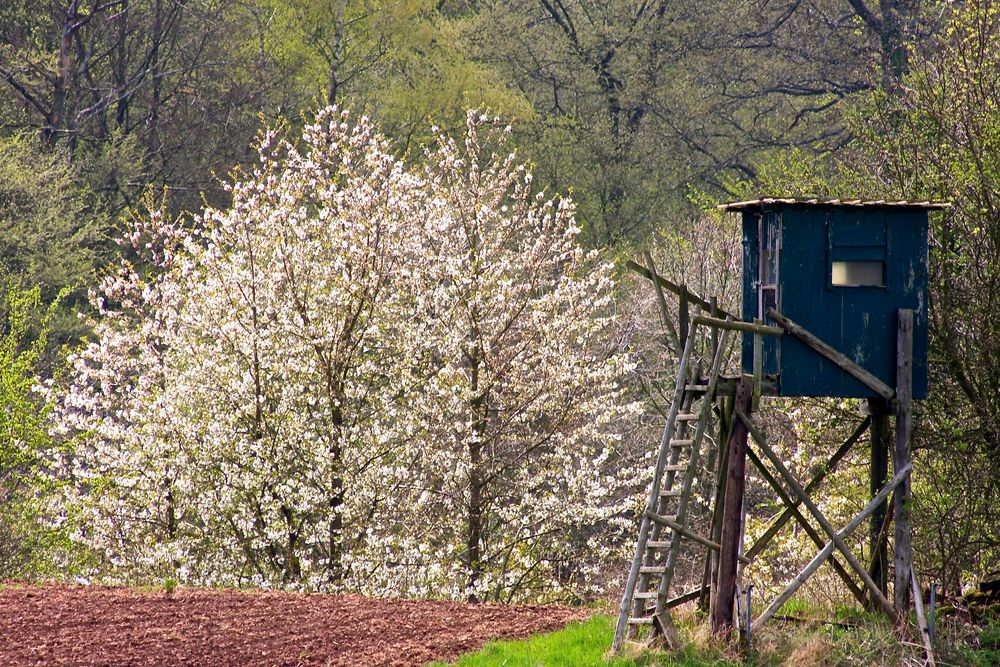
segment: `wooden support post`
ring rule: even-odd
[[[883,398],[870,398],[867,403],[871,418],[870,443],[870,498],[874,498],[884,486],[888,476],[889,430],[889,416],[891,412],[891,404]],[[873,512],[870,522],[869,540],[871,559],[868,573],[884,595],[887,594],[888,566],[887,541],[882,537],[887,514],[887,503],[883,503]],[[874,610],[874,605],[870,602],[866,602],[866,607],[870,610]]]
[[[716,542],[721,542],[722,521],[726,491],[726,485],[728,473],[728,448],[729,434],[732,423],[733,406],[734,396],[725,396],[720,399],[721,405],[721,413],[719,417],[719,427],[718,440],[720,444],[717,463],[715,491],[712,504],[713,512],[710,535],[710,539]],[[703,589],[704,593],[699,603],[700,607],[711,614],[711,599],[708,593],[718,576],[718,553],[708,549],[706,556],[705,572],[703,578]]]
[[[728,465],[721,534],[718,577],[713,590],[713,602],[711,614],[711,628],[714,635],[730,635],[733,625],[733,607],[737,584],[736,580],[739,551],[739,542],[742,531],[741,521],[742,507],[745,488],[746,454],[748,430],[744,422],[734,419],[731,425],[728,441]],[[753,384],[751,376],[743,375],[738,385],[734,405],[736,410],[745,412],[751,409]]]
[[[897,372],[896,395],[898,406],[896,417],[896,434],[894,454],[894,470],[900,470],[911,465],[912,397],[912,354],[913,310],[901,308],[898,312],[897,333]],[[895,547],[894,607],[897,615],[902,616],[908,613],[912,563],[910,508],[911,485],[909,479],[901,484],[894,495]]]
[[[759,408],[759,403],[761,392],[761,384],[763,376],[763,337],[760,332],[755,332],[753,340],[753,378],[754,384],[751,410],[756,412]],[[763,326],[763,321],[755,318],[753,324]]]

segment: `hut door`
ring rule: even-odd
[[[779,258],[781,247],[781,214],[777,212],[766,212],[759,218],[758,291],[758,318],[766,323],[766,312],[772,308],[781,313],[779,279]],[[763,370],[765,374],[778,374],[780,367],[780,343],[775,337],[765,336],[763,342]]]
[[[759,258],[758,265],[759,269],[758,286],[758,317],[763,321],[769,308],[773,308],[780,312],[779,301],[779,259],[781,232],[781,213],[769,212],[763,214],[759,219]]]

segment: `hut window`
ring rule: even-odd
[[[885,225],[881,223],[872,223],[862,224],[860,220],[836,219],[829,222],[829,267],[830,285],[838,287],[885,287],[886,237]]]
[[[884,286],[884,262],[878,261],[832,261],[832,285],[837,286]]]

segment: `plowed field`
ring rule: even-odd
[[[539,632],[555,630],[588,614],[584,610],[549,606],[513,606],[364,598],[359,596],[176,589],[172,595],[113,588],[48,586],[36,587],[7,584],[0,592],[0,665],[188,665],[211,666],[258,665],[310,665],[367,667],[383,666],[406,667],[449,658],[476,649],[492,638],[520,638]]]

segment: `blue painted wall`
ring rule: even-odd
[[[758,214],[778,213],[781,218],[781,245],[779,253],[779,310],[889,385],[895,387],[897,309],[914,309],[913,398],[925,398],[927,390],[927,210],[892,207],[773,204],[743,211],[744,298],[743,319],[751,322],[758,314]],[[875,397],[875,393],[796,339],[788,335],[765,345],[764,373],[778,374],[780,396]],[[835,286],[831,279],[831,261],[880,261],[884,257],[884,287]],[[752,336],[746,334],[743,341],[743,371],[752,372]]]

